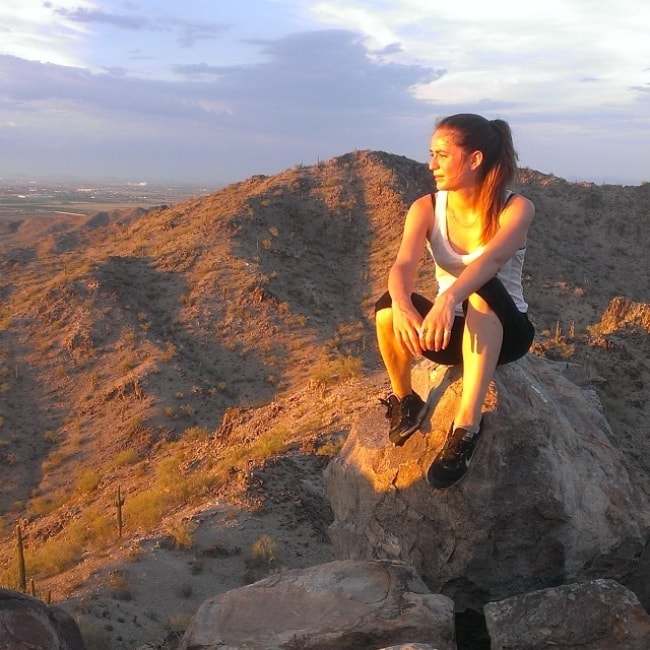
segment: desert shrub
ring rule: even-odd
[[[13,466],[19,463],[17,455],[13,453],[9,453],[7,454],[0,454],[0,461],[7,465]]]
[[[151,489],[125,499],[124,514],[134,526],[142,528],[152,527],[159,524],[166,512],[177,506],[187,504],[196,499],[204,493],[205,488],[210,487],[215,481],[214,475],[203,471],[188,472],[181,466],[180,457],[170,457],[161,461],[156,468],[154,485]]]
[[[66,367],[64,365],[60,364],[54,369],[54,373],[56,377],[60,379],[64,379],[68,377],[68,371]]]
[[[210,473],[205,473],[203,479],[205,488],[222,484],[229,479],[232,470],[244,461],[259,460],[270,458],[286,448],[290,432],[288,428],[280,425],[273,428],[264,433],[254,442],[250,446],[242,445],[231,446],[226,449],[220,459],[211,469]]]
[[[362,374],[363,362],[361,358],[348,355],[337,354],[333,359],[326,359],[315,363],[312,368],[311,375],[312,382],[320,386],[360,376]]]
[[[187,477],[180,466],[179,458],[172,457],[161,460],[156,469],[156,478],[155,487],[162,492],[166,494],[169,501],[177,503],[185,503],[189,493]]]
[[[25,552],[25,563],[28,571],[33,574],[56,575],[75,565],[79,561],[83,548],[82,544],[77,539],[68,539],[58,535],[57,537],[48,539],[35,549],[27,549]]]
[[[182,636],[183,633],[187,628],[189,624],[191,616],[188,614],[171,614],[168,618],[165,624],[165,628],[171,633],[169,634],[174,634]]]
[[[60,433],[50,430],[46,430],[43,434],[43,439],[47,442],[52,443],[56,443],[62,441],[62,437]]]
[[[157,490],[148,490],[132,496],[125,500],[124,511],[126,520],[136,527],[143,528],[148,528],[157,525],[161,520],[165,512],[166,504],[165,495]]]
[[[126,327],[122,335],[122,339],[125,344],[129,346],[135,344],[136,338],[135,331],[130,327]]]
[[[249,458],[265,459],[274,455],[281,451],[286,446],[286,441],[290,434],[290,432],[286,426],[279,425],[264,433],[253,445],[250,451]]]
[[[186,440],[198,440],[207,438],[209,436],[209,432],[207,428],[198,426],[193,426],[188,428],[183,432],[182,437]]]
[[[115,526],[110,517],[102,513],[96,508],[92,507],[85,510],[79,518],[73,521],[65,527],[64,531],[55,537],[49,538],[35,547],[25,550],[25,561],[28,571],[33,574],[55,575],[77,564],[85,548],[102,548],[115,537]]]
[[[28,510],[30,514],[43,515],[48,514],[57,508],[58,505],[52,497],[46,496],[36,496],[30,500]]]
[[[249,554],[246,559],[246,565],[249,567],[270,567],[277,563],[277,544],[269,535],[264,534],[253,543]]]
[[[137,364],[137,356],[131,352],[130,354],[126,355],[124,359],[119,363],[119,369],[124,373],[128,372],[134,368]]]
[[[129,420],[127,424],[127,433],[130,435],[135,434],[143,428],[144,420],[142,415],[133,415]]]
[[[173,538],[176,548],[182,548],[186,549],[191,548],[194,544],[194,538],[191,524],[186,521],[173,521],[166,525],[166,532]]]
[[[137,463],[140,459],[138,452],[133,449],[125,449],[117,454],[109,465],[113,468],[118,468]]]
[[[277,552],[277,543],[268,535],[264,534],[257,540],[253,544],[245,560],[245,566],[248,567],[243,579],[248,583],[254,582],[279,569],[279,562]]]
[[[341,450],[343,446],[345,439],[343,436],[339,436],[339,437],[325,441],[316,448],[316,454],[320,456],[332,457],[337,455]]]
[[[180,412],[186,417],[192,417],[194,416],[196,412],[193,406],[189,404],[182,404],[179,408]]]
[[[107,576],[107,585],[112,589],[124,589],[128,587],[126,575],[123,570],[111,570]]]
[[[0,588],[15,590],[20,588],[17,568],[13,566],[8,566],[0,568]]]
[[[94,492],[100,484],[101,476],[94,470],[84,470],[79,475],[75,483],[76,489],[84,493]]]
[[[104,514],[94,507],[89,507],[83,513],[80,518],[72,522],[65,530],[65,538],[75,546],[80,547],[90,546],[94,548],[98,548],[103,546],[115,537],[115,526],[114,522],[108,515]]]

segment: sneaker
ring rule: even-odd
[[[419,427],[426,413],[426,404],[417,393],[413,392],[400,400],[396,395],[391,394],[385,399],[380,399],[381,403],[387,407],[386,417],[389,421],[389,440],[396,446],[402,446],[406,441]]]
[[[454,429],[453,424],[442,449],[434,459],[426,474],[426,481],[433,487],[439,489],[446,489],[458,482],[466,473],[481,432],[481,421],[478,432],[474,433],[462,428]]]

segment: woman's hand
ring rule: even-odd
[[[448,294],[444,293],[437,297],[432,308],[426,315],[420,326],[418,334],[420,349],[425,350],[440,351],[446,349],[450,341],[452,328],[454,320],[455,302]]]
[[[422,317],[409,300],[407,304],[393,304],[392,308],[393,312],[393,328],[396,339],[405,351],[406,350],[413,356],[418,356],[422,354],[423,348],[420,340],[419,333],[422,322]]]

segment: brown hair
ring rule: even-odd
[[[467,154],[479,150],[483,153],[483,160],[479,173],[480,192],[479,203],[485,217],[482,233],[482,239],[484,243],[490,240],[498,229],[498,218],[505,205],[507,185],[516,179],[518,158],[513,143],[511,129],[507,122],[501,119],[489,120],[477,114],[457,114],[441,119],[436,125],[436,129],[445,129],[452,133],[455,144],[460,146]]]

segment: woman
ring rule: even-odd
[[[462,395],[445,444],[427,472],[427,480],[433,487],[446,488],[458,481],[465,473],[481,431],[482,406],[496,366],[522,357],[532,345],[535,330],[528,319],[522,286],[522,271],[528,230],[534,217],[534,206],[528,199],[507,190],[517,172],[517,158],[509,125],[503,120],[488,120],[475,114],[459,114],[442,119],[437,125],[431,141],[430,166],[438,192],[418,198],[409,209],[397,258],[389,273],[388,290],[376,304],[376,324],[379,348],[391,382],[392,392],[383,402],[388,407],[389,439],[400,446],[420,425],[426,413],[426,405],[411,387],[411,366],[413,358],[420,355],[444,365],[462,365]],[[434,302],[413,292],[417,269],[425,244],[433,257],[439,289]]]

